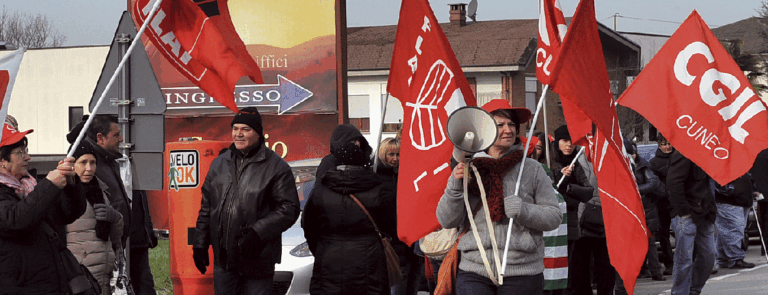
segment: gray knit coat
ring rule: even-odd
[[[503,181],[505,217],[499,222],[494,223],[495,238],[499,249],[501,264],[510,217],[514,220],[504,276],[524,276],[535,275],[543,272],[544,243],[542,232],[557,229],[563,218],[551,180],[539,163],[532,159],[526,158],[518,197],[513,194],[521,164],[516,164],[504,177]],[[451,174],[444,194],[440,199],[436,212],[439,223],[445,228],[457,228],[464,225],[467,214],[463,197],[463,181],[455,179]],[[460,253],[459,269],[489,278],[471,228],[461,239],[458,245]],[[487,257],[496,276],[496,267],[494,263],[492,246],[487,226],[483,208],[475,214],[474,218],[482,244],[485,248]],[[480,201],[480,196],[469,195],[470,203],[474,208]],[[507,153],[522,149],[522,145],[516,144]],[[491,157],[485,153],[477,153],[474,157]]]

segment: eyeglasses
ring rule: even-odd
[[[19,156],[23,157],[29,155],[29,153],[28,148],[25,148],[18,151],[12,152],[11,154],[19,155]]]

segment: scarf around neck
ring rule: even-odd
[[[481,176],[481,180],[485,190],[490,214],[492,221],[497,222],[501,221],[505,215],[504,206],[504,199],[503,180],[505,175],[516,165],[521,162],[523,154],[522,149],[509,153],[498,159],[487,157],[481,157],[473,159],[472,163],[477,169]],[[479,196],[480,192],[476,179],[472,178],[468,186],[469,193]],[[470,175],[475,175],[471,171]]]
[[[25,176],[20,180],[6,173],[0,172],[0,183],[5,185],[14,189],[15,193],[22,199],[28,195],[33,190],[37,183],[36,179],[33,178],[29,173]]]

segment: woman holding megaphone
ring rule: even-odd
[[[436,212],[439,223],[445,228],[459,228],[462,233],[456,245],[459,255],[456,259],[455,286],[456,294],[541,294],[544,284],[544,245],[542,232],[557,229],[563,217],[551,180],[537,161],[523,157],[523,145],[518,137],[521,123],[529,121],[532,113],[526,108],[513,108],[505,99],[495,99],[481,107],[492,116],[498,132],[495,140],[489,148],[472,156],[470,176],[464,174],[466,162],[456,166],[448,181],[444,195],[440,199]],[[510,225],[511,231],[509,248],[505,265],[500,265],[499,252],[504,252],[504,245]],[[469,179],[466,203],[463,180]],[[444,261],[440,269],[451,268],[451,263]],[[514,194],[517,181],[521,181],[519,193]],[[467,202],[474,215],[468,219]],[[498,280],[499,273],[505,274],[502,280]],[[517,178],[522,168],[522,177]],[[482,200],[484,195],[487,201]]]

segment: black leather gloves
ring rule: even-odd
[[[200,274],[205,274],[207,267],[209,264],[209,260],[208,249],[197,248],[193,248],[193,258],[196,268],[202,273]]]

